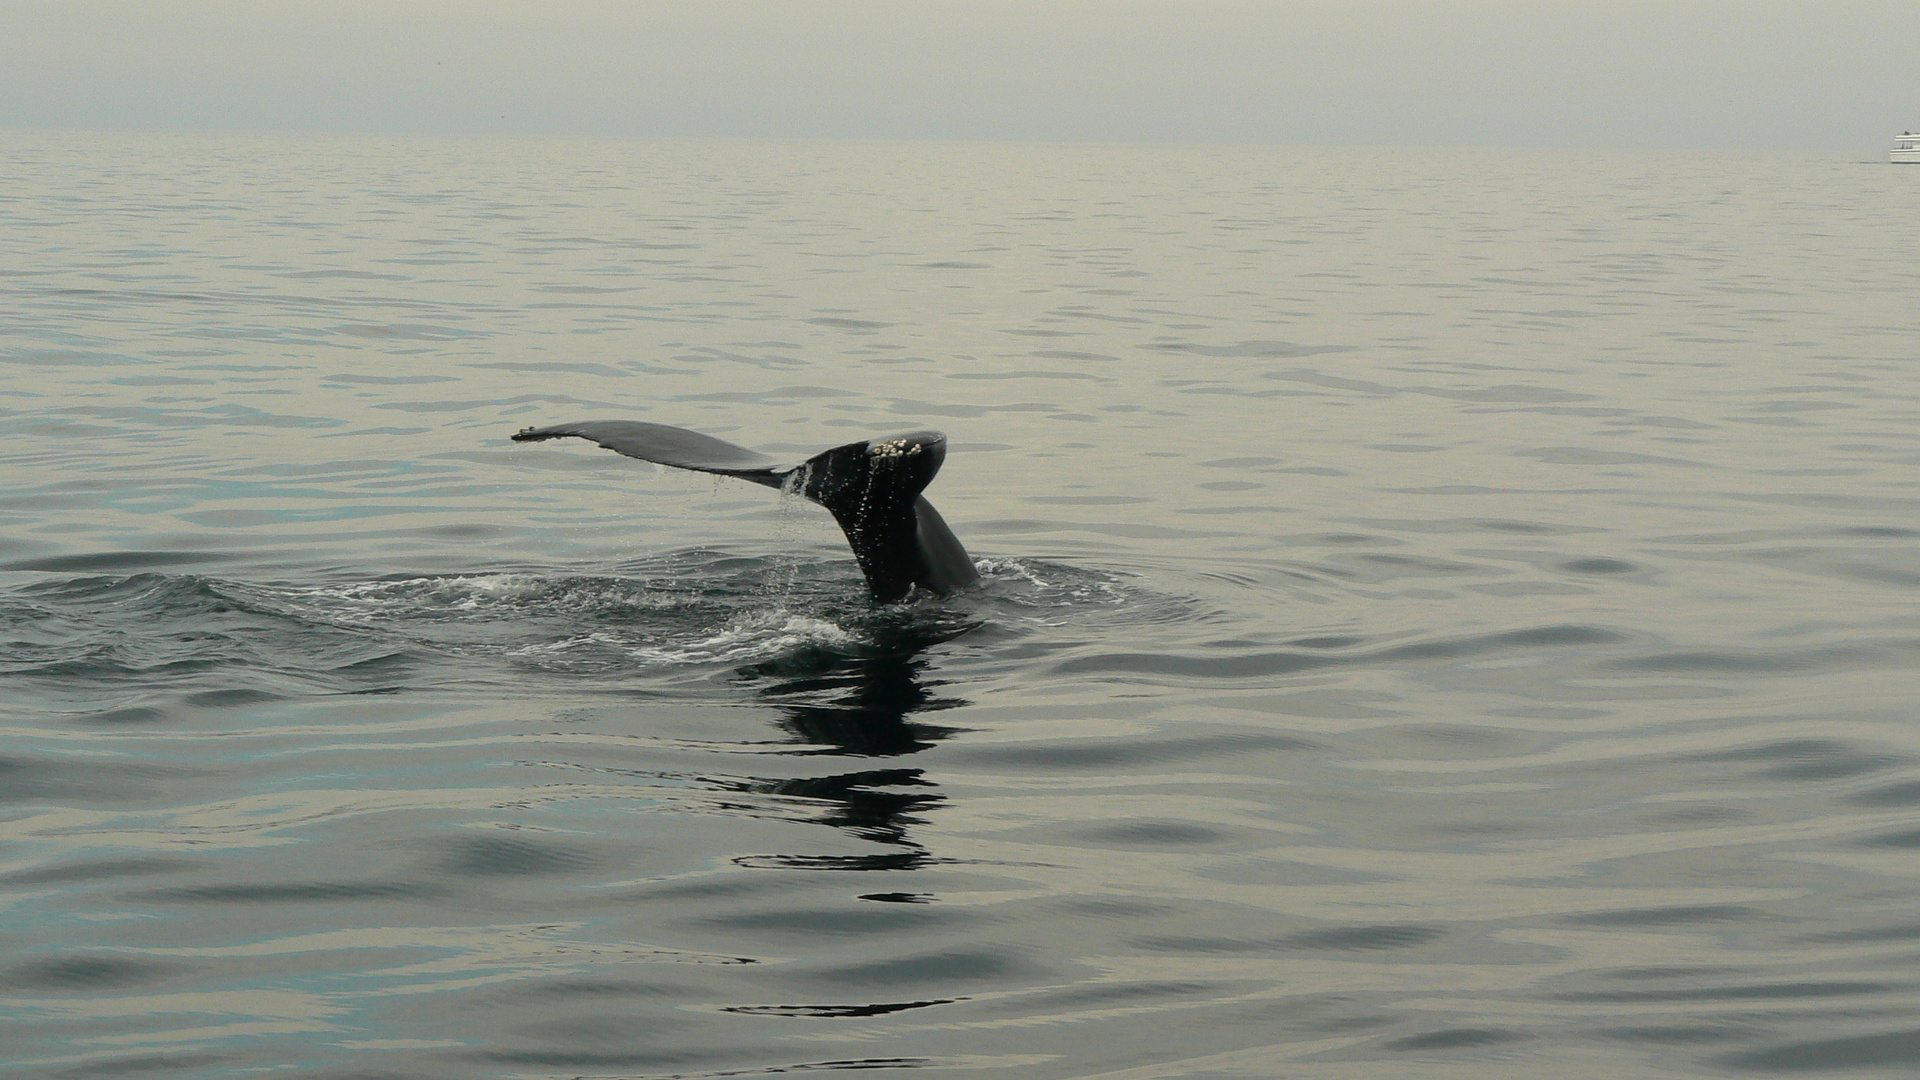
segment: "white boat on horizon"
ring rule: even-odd
[[[1909,131],[1903,131],[1896,139],[1894,148],[1890,152],[1890,162],[1920,164],[1920,135]]]

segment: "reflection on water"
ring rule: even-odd
[[[879,645],[882,650],[868,655],[846,656],[823,651],[810,651],[741,669],[742,679],[765,683],[755,689],[761,699],[779,708],[782,726],[805,742],[826,748],[824,753],[872,757],[890,757],[915,753],[954,733],[954,729],[909,719],[915,714],[962,707],[969,703],[958,697],[937,697],[925,677],[930,665],[918,652],[937,641],[931,640],[907,653],[902,643],[890,640]]]
[[[1466,151],[1210,148],[218,139],[8,134],[0,292],[0,1073],[12,1076],[703,1077],[841,1073],[999,1077],[1908,1076],[1920,1044],[1913,949],[1920,752],[1910,701],[1920,658],[1920,396],[1910,380],[1920,268],[1911,172],[1802,158]],[[952,436],[932,497],[980,563],[981,585],[945,599],[874,608],[838,529],[816,507],[590,450],[511,445],[512,430],[574,415],[672,422],[783,457],[914,427]]]
[[[950,634],[917,635],[897,630],[875,642],[876,652],[855,657],[812,649],[740,670],[741,681],[757,684],[757,697],[778,709],[780,726],[824,754],[870,758],[912,756],[960,730],[911,719],[915,714],[966,706],[964,698],[936,696],[924,677],[930,665],[919,653]],[[826,860],[819,857],[788,859],[788,865],[853,869],[909,869],[925,854],[909,832],[944,800],[921,768],[888,768],[805,778],[754,781],[750,791],[831,803],[834,809],[822,820],[862,838],[909,851]]]

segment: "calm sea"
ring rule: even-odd
[[[10,133],[0,149],[0,1064],[10,1077],[631,1078],[842,1074],[996,1079],[1911,1076],[1920,1053],[1920,169],[1811,157],[1676,153],[127,136]],[[914,427],[946,430],[952,450],[930,493],[984,576],[964,595],[876,609],[831,519],[761,488],[653,467],[578,443],[511,444],[517,427],[603,417],[680,424],[787,458]]]

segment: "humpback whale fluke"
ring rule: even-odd
[[[834,447],[797,464],[784,463],[756,451],[686,429],[637,421],[594,421],[523,429],[511,437],[519,442],[565,437],[581,437],[624,455],[664,465],[738,478],[765,486],[795,491],[826,508],[842,528],[877,602],[889,603],[906,597],[917,586],[942,595],[974,582],[979,577],[968,554],[935,509],[921,494],[943,464],[947,438],[940,432],[920,431]]]

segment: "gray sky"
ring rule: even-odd
[[[1770,147],[1882,154],[1895,131],[1920,127],[1920,1],[1674,0],[632,0],[382,0],[0,0],[0,127],[157,129],[1309,143]]]

